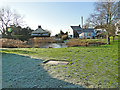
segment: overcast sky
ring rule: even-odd
[[[28,1],[24,2],[20,1],[15,2],[16,1],[12,0],[13,2],[3,1],[5,2],[0,3],[0,8],[3,7],[8,7],[12,9],[13,10],[15,10],[21,15],[25,17],[23,18],[26,24],[33,29],[37,29],[38,25],[41,25],[43,29],[47,29],[51,31],[53,36],[55,34],[60,32],[60,30],[63,30],[65,33],[71,25],[77,25],[81,24],[81,16],[85,17],[84,18],[84,24],[85,22],[85,21],[89,15],[90,14],[94,11],[94,2],[88,2],[88,0],[84,0],[87,2],[70,2],[39,2],[35,0],[34,2],[32,1],[33,2]]]

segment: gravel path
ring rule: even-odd
[[[81,86],[72,84],[73,83],[64,82],[66,81],[59,80],[56,78],[51,77],[48,72],[44,69],[43,68],[42,64],[41,66],[42,60],[38,59],[36,59],[30,58],[26,56],[22,56],[13,54],[2,54],[2,72],[3,70],[2,79],[3,79],[2,84],[2,88],[81,88]]]

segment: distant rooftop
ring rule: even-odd
[[[95,29],[91,28],[82,28],[79,26],[71,26],[71,28],[79,33],[84,32],[94,32]]]
[[[32,33],[47,33],[49,31],[47,31],[41,28],[43,27],[39,26],[38,27],[35,31],[32,31]]]
[[[81,30],[80,24],[79,26],[72,26],[70,27],[74,30]]]

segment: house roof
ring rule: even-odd
[[[81,34],[83,32],[94,32],[94,29],[92,28],[88,28],[84,29],[86,28],[82,28],[79,26],[71,26],[72,29],[76,31],[77,31],[78,34]]]
[[[32,31],[33,34],[40,33],[47,33],[49,32],[41,28],[39,28],[34,31]]]
[[[74,30],[81,30],[81,27],[79,26],[72,26],[70,27]]]
[[[94,32],[94,29],[90,28],[86,28],[88,29],[83,29],[83,32]]]

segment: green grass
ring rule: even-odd
[[[111,45],[102,45],[98,47],[97,46],[91,47],[77,47],[59,48],[24,48],[6,49],[2,49],[1,52],[4,53],[12,53],[22,55],[26,55],[32,57],[41,59],[46,60],[52,59],[61,60],[71,61],[71,64],[70,64],[66,66],[62,65],[64,66],[59,65],[57,66],[53,66],[54,70],[56,70],[57,73],[58,71],[58,75],[60,74],[67,79],[72,80],[74,80],[82,82],[85,87],[89,87],[90,86],[86,85],[88,83],[92,85],[93,85],[93,87],[111,88],[115,88],[118,87],[118,40],[113,41],[115,42],[111,41]],[[49,64],[48,67],[46,68],[49,68]],[[77,84],[76,82],[75,84]]]

